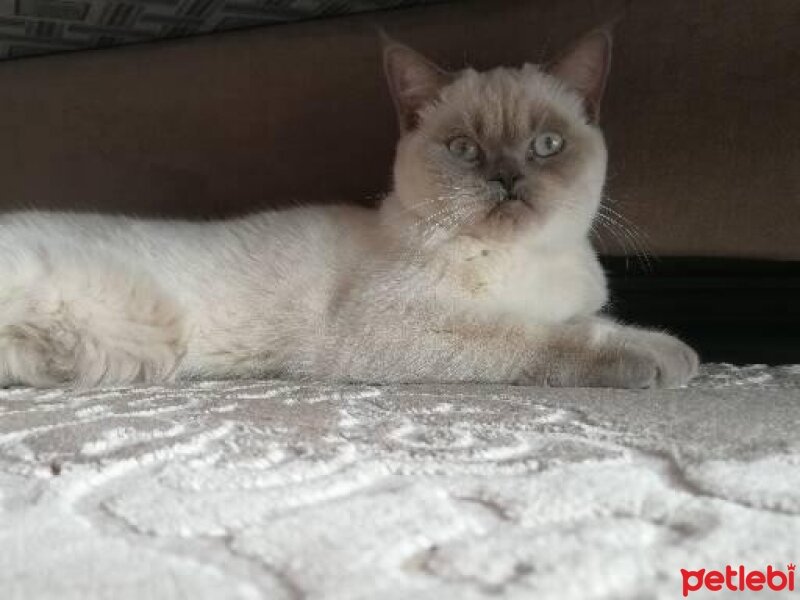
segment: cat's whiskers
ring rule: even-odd
[[[632,252],[643,268],[648,271],[652,270],[651,254],[645,246],[644,241],[640,238],[641,234],[633,229],[627,224],[614,216],[603,211],[604,207],[601,205],[600,210],[596,213],[597,223],[605,229],[617,242],[622,250],[626,255]]]
[[[460,209],[466,206],[470,206],[478,204],[476,198],[477,194],[477,190],[473,188],[467,188],[454,183],[450,181],[447,187],[451,192],[440,195],[431,200],[442,204],[443,208],[423,219],[422,224],[427,224],[432,221],[444,225],[443,220],[438,218],[444,215],[449,218]]]
[[[603,254],[607,254],[607,247],[602,237],[602,232],[598,225],[603,225],[603,223],[598,223],[596,214],[592,219],[589,226],[589,237],[600,246]],[[561,208],[576,215],[576,219],[584,214],[584,207],[582,202],[569,200],[561,204]]]
[[[476,200],[468,197],[468,202],[448,205],[443,209],[431,215],[420,223],[423,226],[421,232],[423,240],[423,244],[427,244],[433,241],[437,233],[442,233],[449,237],[456,225],[462,224],[466,220],[462,217],[475,215],[475,209],[480,203]]]
[[[445,204],[444,208],[430,215],[414,225],[420,238],[413,258],[418,259],[422,257],[423,253],[433,249],[441,243],[452,237],[452,233],[458,225],[462,225],[480,212],[479,208],[482,204],[473,195],[457,194],[451,194],[437,199]],[[412,255],[410,250],[407,256]]]
[[[601,203],[600,210],[605,211],[627,225],[631,233],[639,237],[642,242],[648,242],[647,234],[636,225],[636,224],[623,214],[616,210],[610,206]],[[604,199],[611,199],[606,196]]]
[[[651,266],[649,260],[653,254],[648,250],[649,241],[645,233],[639,228],[629,219],[619,212],[608,206],[601,205],[600,210],[608,220],[615,222],[617,227],[628,237],[633,245],[637,248],[639,253],[646,259],[649,267]]]

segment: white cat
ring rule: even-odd
[[[446,73],[407,47],[391,42],[385,48],[386,69],[401,127],[392,190],[378,211],[350,206],[298,208],[209,223],[139,220],[109,216],[30,212],[0,216],[0,384],[92,386],[179,378],[282,377],[371,382],[470,381],[589,386],[649,387],[683,385],[695,374],[699,359],[687,345],[665,334],[623,326],[597,315],[606,300],[606,283],[587,235],[600,203],[607,153],[596,119],[610,60],[610,35],[600,30],[584,38],[551,67]]]

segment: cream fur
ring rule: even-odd
[[[405,131],[398,146],[394,190],[377,210],[345,206],[300,208],[217,222],[150,221],[108,216],[26,212],[0,216],[0,384],[50,385],[68,383],[84,386],[203,377],[286,377],[376,381],[489,381],[559,385],[680,386],[696,371],[697,357],[687,346],[667,335],[624,327],[596,316],[606,301],[605,280],[587,236],[603,187],[606,155],[600,130],[586,119],[580,97],[561,81],[529,65],[522,70],[468,71],[445,80],[419,112],[420,127]],[[532,134],[527,130],[530,111],[566,130],[572,145],[560,168],[541,167],[523,182],[530,209],[518,203],[497,204],[485,179],[459,170],[437,140],[443,129],[467,114],[478,114],[485,139],[494,135],[503,152],[524,152]],[[403,104],[403,79],[394,88]],[[415,73],[425,72],[425,63],[417,62]]]

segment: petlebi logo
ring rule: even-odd
[[[683,596],[686,597],[692,592],[698,591],[704,588],[710,591],[719,591],[724,589],[732,591],[795,591],[795,564],[789,563],[785,570],[775,569],[772,565],[768,565],[765,570],[747,570],[743,564],[737,568],[727,565],[724,571],[700,569],[692,571],[681,568],[683,587]]]

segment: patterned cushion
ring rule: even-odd
[[[109,46],[230,29],[287,22],[320,17],[424,4],[440,3],[447,0],[122,0],[0,0],[0,59],[88,48]]]

